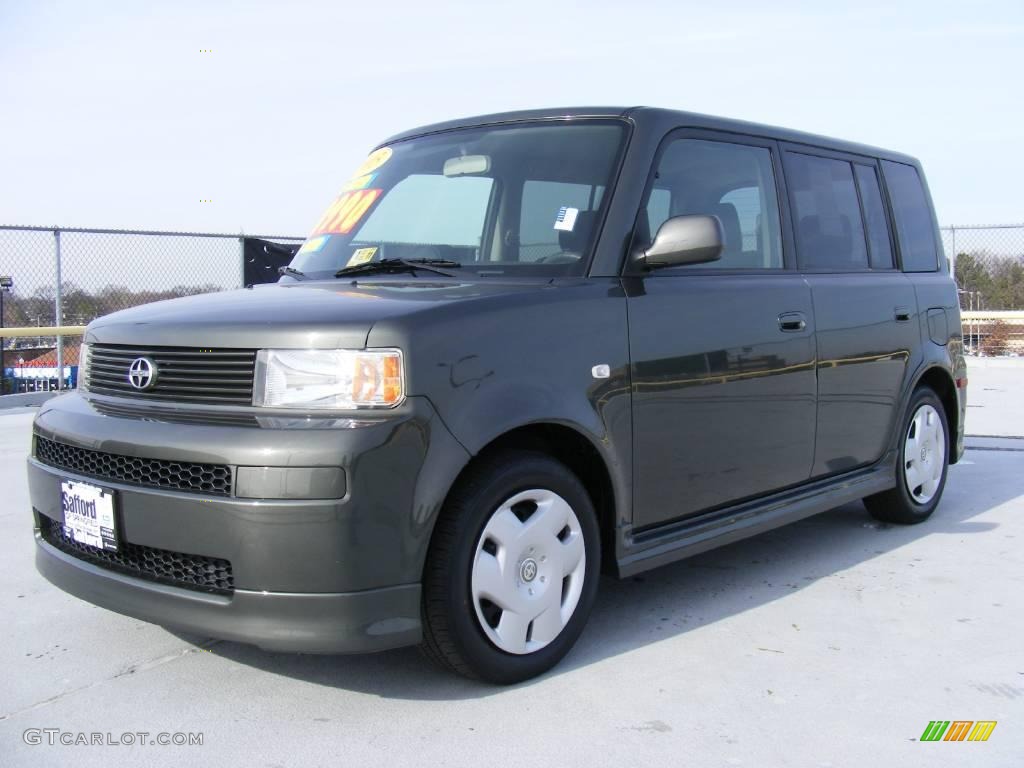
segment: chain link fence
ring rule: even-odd
[[[0,304],[0,326],[41,327],[86,325],[95,318],[122,309],[164,299],[241,287],[246,275],[244,238],[241,234],[193,233],[75,228],[0,226]],[[1024,224],[1014,225],[941,227],[943,246],[959,287],[962,307],[967,313],[1024,310]],[[2,339],[2,393],[73,385],[80,339],[72,335],[61,338],[28,335]],[[973,320],[967,337],[969,346],[984,352],[986,343],[1006,348],[1004,336],[1017,336],[1017,328],[1002,328],[1016,321],[994,318],[985,322]],[[281,244],[302,242],[302,236],[255,236]],[[536,248],[546,253],[550,246],[542,245]]]
[[[244,242],[252,236],[229,234],[0,226],[0,303],[0,327],[42,327],[86,325],[95,318],[121,309],[165,299],[242,287],[246,271]],[[75,384],[80,336],[48,337],[28,335],[2,339],[2,393],[55,389]],[[303,237],[259,235],[260,239],[284,244],[301,242]]]
[[[969,353],[987,355],[1018,355],[1024,352],[1024,225],[1002,225],[998,226],[962,226],[941,228],[944,249],[957,283],[961,303],[965,344]]]
[[[1003,225],[995,226],[941,227],[944,250],[950,261],[961,295],[962,309],[969,311],[993,311],[1024,310],[1024,225]]]

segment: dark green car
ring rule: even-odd
[[[37,415],[29,469],[39,571],[57,586],[95,604],[162,625],[277,650],[323,653],[366,652],[421,642],[429,654],[463,674],[503,684],[551,669],[579,637],[596,597],[600,573],[627,576],[862,498],[876,518],[904,523],[922,522],[936,509],[950,464],[961,456],[966,384],[958,303],[920,166],[904,155],[786,130],[660,109],[580,108],[491,115],[417,129],[381,144],[345,185],[277,284],[152,304],[99,318],[86,329],[80,389],[47,402]]]

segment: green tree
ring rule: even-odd
[[[958,289],[965,292],[975,292],[983,297],[987,295],[991,288],[991,277],[987,268],[988,254],[982,253],[959,253],[956,258],[955,267],[955,277]]]
[[[990,296],[986,308],[994,309],[1015,310],[1024,308],[1024,266],[1019,259],[1000,259],[991,269],[991,279]]]

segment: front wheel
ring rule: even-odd
[[[569,469],[549,456],[531,451],[512,451],[486,459],[452,492],[434,532],[424,576],[424,648],[430,657],[466,676],[502,684],[519,682],[547,671],[565,655],[579,637],[595,599],[600,565],[600,539],[594,507],[585,488]]]
[[[949,448],[948,425],[943,405],[932,389],[923,386],[914,392],[901,433],[896,488],[865,498],[865,505],[874,518],[887,522],[910,524],[922,522],[930,516],[941,498],[948,470]]]

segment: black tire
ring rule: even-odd
[[[591,499],[579,479],[563,464],[539,451],[515,450],[483,458],[452,490],[435,527],[424,570],[422,615],[424,634],[423,649],[428,657],[464,676],[497,684],[515,684],[543,673],[557,664],[576,642],[590,614],[596,596],[600,569],[600,537],[597,519]],[[473,564],[484,529],[500,506],[517,494],[530,489],[546,489],[566,500],[579,523],[584,548],[583,579],[576,607],[558,635],[544,647],[529,653],[510,653],[500,649],[488,637],[479,621],[471,590]]]
[[[918,388],[913,394],[898,436],[898,463],[896,469],[896,488],[864,498],[864,504],[872,516],[883,522],[902,524],[918,524],[928,519],[940,501],[945,485],[951,448],[948,422],[943,405],[933,390],[925,386]],[[905,455],[907,439],[914,417],[923,406],[930,406],[937,412],[944,439],[944,450],[938,487],[926,502],[922,503],[915,499],[908,487],[907,474],[908,462],[914,459]]]

